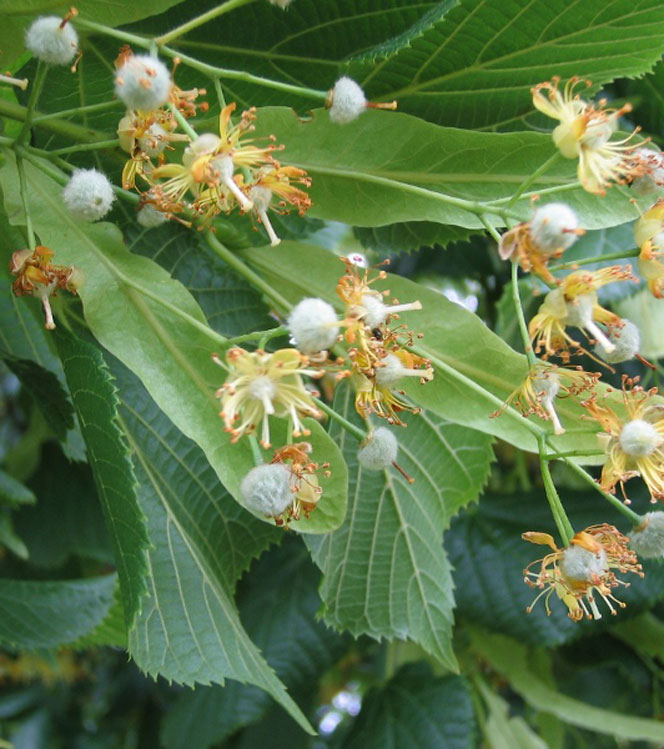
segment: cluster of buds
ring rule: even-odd
[[[574,77],[567,82],[561,93],[559,89],[560,79],[556,77],[552,81],[539,84],[532,89],[534,106],[545,115],[559,121],[552,135],[555,144],[564,158],[578,159],[577,176],[584,189],[590,193],[601,194],[612,184],[626,184],[652,172],[651,159],[637,151],[639,144],[633,140],[638,128],[625,138],[612,142],[611,137],[617,129],[619,118],[632,110],[631,105],[627,104],[619,108],[606,108],[607,100],[601,100],[595,104],[584,100],[575,91],[579,85],[591,86],[591,82]]]
[[[618,578],[613,570],[623,573],[630,572],[643,577],[643,572],[635,553],[627,547],[628,539],[613,526],[606,523],[589,527],[573,536],[570,545],[562,549],[557,548],[552,537],[548,533],[528,532],[523,534],[522,538],[532,543],[550,546],[552,552],[528,565],[524,571],[525,581],[528,585],[541,591],[527,610],[531,612],[535,604],[540,598],[544,598],[547,615],[551,614],[549,601],[554,592],[567,608],[569,617],[576,622],[586,617],[598,619],[602,616],[595,600],[595,594],[602,599],[614,616],[617,612],[614,604],[623,609],[626,604],[616,599],[612,592],[617,587],[630,585]],[[531,568],[538,566],[537,570]]]
[[[55,253],[47,247],[39,245],[32,251],[28,249],[20,250],[13,253],[9,266],[10,271],[16,278],[13,284],[13,291],[16,296],[31,295],[40,299],[45,313],[45,328],[51,330],[56,328],[50,303],[50,297],[55,295],[59,289],[65,289],[75,294],[82,284],[84,280],[83,272],[74,266],[59,266],[51,263]]]

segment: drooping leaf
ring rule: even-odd
[[[473,647],[500,673],[509,681],[510,685],[524,700],[528,704],[537,710],[553,714],[570,724],[628,741],[650,741],[660,744],[664,741],[664,726],[658,721],[624,714],[599,708],[569,697],[545,683],[529,666],[529,651],[527,647],[503,635],[490,635],[476,630],[473,637]]]
[[[403,666],[384,687],[372,690],[366,697],[360,713],[344,743],[345,749],[381,749],[387,746],[398,746],[404,749],[415,749],[419,747],[439,747],[443,749],[469,749],[475,745],[476,727],[469,687],[466,681],[458,676],[434,677],[428,667],[422,662]]]
[[[348,64],[349,73],[366,87],[370,94],[382,100],[398,99],[401,109],[434,122],[460,128],[517,128],[533,109],[530,88],[538,82],[549,80],[554,76],[590,78],[596,86],[620,77],[636,77],[651,70],[663,53],[664,9],[658,0],[616,0],[608,4],[600,0],[554,0],[545,4],[528,0],[460,0],[450,12],[442,3],[440,17],[407,46],[375,64],[371,56]]]
[[[36,500],[34,493],[27,487],[4,471],[0,469],[0,502],[15,505],[33,504]]]
[[[306,169],[312,179],[310,193],[313,204],[310,215],[364,227],[378,227],[406,221],[426,221],[466,228],[481,229],[483,224],[475,213],[458,200],[486,202],[509,199],[518,187],[556,152],[550,134],[526,132],[496,134],[441,127],[402,113],[368,111],[352,123],[342,126],[330,122],[328,113],[315,109],[311,120],[301,121],[290,109],[269,107],[259,110],[256,122],[256,134],[265,137],[273,134],[285,148],[279,155],[280,162]],[[548,188],[564,188],[564,199],[579,215],[581,225],[589,229],[614,226],[639,217],[632,193],[625,187],[612,187],[602,200],[578,187],[569,189],[576,179],[576,160],[560,159],[512,206],[525,220],[531,217],[530,196],[546,191],[547,199],[555,199],[556,192]],[[501,217],[488,215],[488,219],[498,226],[505,225]],[[638,202],[645,207],[653,202],[646,197]]]
[[[417,642],[449,668],[456,668],[451,642],[453,596],[448,562],[441,541],[441,532],[459,508],[476,499],[486,477],[491,456],[490,443],[486,436],[445,422],[430,414],[424,413],[409,420],[408,428],[397,431],[400,446],[399,463],[416,482],[411,485],[395,470],[372,472],[361,467],[357,460],[358,442],[333,424],[330,432],[341,446],[350,471],[350,504],[347,518],[339,530],[320,538],[305,537],[314,559],[324,572],[321,588],[325,620],[337,628],[348,629],[356,636],[365,633],[375,638],[402,638]],[[335,409],[350,419],[360,421],[354,413],[353,394],[349,388],[342,388],[335,399]]]
[[[111,605],[116,575],[69,581],[32,581],[0,579],[0,605],[4,614],[0,619],[0,641],[7,647],[22,649],[50,648],[69,643],[88,633],[104,619]]]
[[[269,693],[308,731],[308,723],[243,628],[232,596],[235,583],[253,557],[279,536],[279,531],[255,519],[238,506],[219,483],[200,449],[178,430],[158,408],[135,377],[117,363],[114,367],[122,400],[120,411],[121,424],[134,456],[134,466],[139,484],[139,502],[147,520],[149,537],[152,545],[148,552],[148,577],[149,595],[129,635],[129,650],[141,670],[185,685],[223,683],[229,678],[258,686]]]
[[[602,620],[574,622],[567,615],[567,608],[554,594],[550,600],[551,616],[547,616],[544,603],[541,599],[530,614],[525,611],[540,591],[529,587],[524,582],[523,570],[531,562],[544,556],[548,549],[521,540],[521,533],[534,530],[557,534],[541,490],[526,494],[488,495],[481,501],[478,509],[455,520],[444,540],[455,572],[457,606],[461,615],[493,630],[508,634],[522,642],[539,646],[554,646],[605,628],[616,621],[601,601],[597,602],[603,616]],[[630,585],[615,592],[616,597],[627,604],[627,608],[618,612],[621,619],[633,616],[662,598],[664,567],[649,560],[643,560],[645,579],[632,574],[617,575]],[[580,530],[599,522],[609,522],[626,532],[624,519],[596,493],[561,490],[561,497],[574,528]],[[643,496],[633,502],[636,508],[648,506]]]
[[[116,227],[106,223],[84,226],[61,208],[59,185],[31,164],[25,164],[35,229],[45,244],[56,249],[56,262],[76,265],[85,272],[86,281],[80,291],[87,323],[98,341],[140,377],[157,403],[182,432],[200,445],[221,480],[235,498],[239,497],[241,480],[254,463],[248,440],[242,440],[232,446],[218,415],[219,405],[213,394],[225,377],[209,356],[225,341],[208,326],[204,314],[187,289],[152,261],[128,252]],[[318,460],[334,465],[328,487],[328,498],[333,499],[304,524],[309,533],[326,532],[340,524],[346,500],[343,463],[335,446],[323,429],[314,425],[311,440]],[[22,223],[22,209],[15,195],[5,194],[9,217],[15,223]],[[9,153],[7,161],[0,171],[0,184],[17,179]],[[300,529],[300,524],[293,523],[293,529]]]
[[[345,651],[346,639],[313,618],[321,602],[316,590],[321,576],[299,543],[293,540],[267,552],[253,566],[249,576],[240,587],[238,603],[242,621],[251,639],[260,647],[268,662],[290,689],[313,684],[320,676]],[[254,687],[231,682],[222,687],[215,686],[184,692],[169,711],[163,727],[162,742],[173,749],[202,749],[220,742],[242,727],[255,721],[269,709],[271,702],[269,695]]]
[[[74,404],[79,417],[97,490],[113,545],[114,555],[119,578],[127,627],[131,626],[140,608],[146,589],[147,566],[145,553],[148,542],[145,519],[137,501],[136,482],[127,445],[118,426],[118,402],[116,390],[101,351],[93,345],[78,338],[62,329],[58,329],[54,338],[63,365]]]

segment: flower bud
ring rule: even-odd
[[[619,436],[619,442],[622,449],[628,456],[638,458],[649,456],[661,445],[664,439],[653,425],[642,419],[633,419],[623,426]]]
[[[629,538],[629,545],[638,556],[644,558],[660,558],[664,557],[664,512],[660,511],[657,511],[648,513],[641,518],[642,524],[635,528]]]
[[[293,501],[294,496],[291,481],[292,472],[282,463],[266,464],[255,467],[248,472],[241,483],[241,494],[247,508],[254,512],[270,517],[279,517]]]
[[[25,38],[26,48],[37,58],[47,63],[59,65],[67,65],[73,60],[77,52],[78,44],[78,35],[68,20],[55,16],[43,16],[36,19],[27,30]]]
[[[579,229],[577,216],[570,207],[562,203],[550,203],[540,207],[536,210],[530,223],[530,234],[533,241],[543,253],[548,254],[567,249],[574,243],[583,231]]]
[[[62,196],[68,210],[75,218],[89,222],[94,222],[104,217],[110,210],[115,197],[111,183],[105,175],[94,169],[76,170],[63,190]]]
[[[640,336],[638,327],[630,321],[625,319],[622,327],[610,327],[607,333],[608,338],[615,346],[615,350],[611,352],[607,352],[602,346],[596,345],[594,349],[594,353],[609,363],[614,364],[624,362],[630,360],[635,357],[639,350],[640,346]]]
[[[115,81],[115,94],[131,109],[150,111],[156,109],[165,104],[168,100],[172,85],[170,72],[163,63],[156,58],[146,55],[131,55],[117,71]]]
[[[338,80],[328,96],[329,115],[331,121],[340,124],[346,124],[356,119],[367,108],[367,100],[361,87],[352,79],[344,76]]]
[[[596,578],[600,577],[608,570],[606,550],[600,549],[595,553],[581,546],[573,544],[564,550],[561,561],[561,569],[567,580],[591,581]]]
[[[369,435],[367,439],[362,443],[358,451],[357,455],[360,465],[364,468],[371,471],[379,471],[387,468],[396,461],[398,449],[398,441],[394,434],[386,427],[380,427]]]
[[[149,204],[145,204],[137,213],[137,220],[140,225],[147,229],[157,227],[167,221],[167,216],[162,212],[158,210],[153,206]]]
[[[307,298],[299,302],[291,312],[287,322],[288,327],[291,337],[291,341],[303,354],[312,354],[328,349],[334,344],[339,333],[339,327],[336,313],[333,307],[322,299],[314,298]]]

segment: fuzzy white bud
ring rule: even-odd
[[[78,36],[71,24],[56,16],[43,16],[36,19],[27,30],[25,38],[25,46],[35,57],[50,64],[67,65],[73,60],[77,52],[78,44]]]
[[[664,512],[660,511],[657,511],[645,514],[642,518],[642,524],[632,532],[629,538],[629,545],[638,556],[642,558],[660,558],[664,557]]]
[[[389,307],[382,301],[381,297],[371,294],[363,294],[361,305],[365,310],[363,317],[364,323],[373,329],[385,322],[389,313]]]
[[[632,156],[637,158],[640,162],[645,163],[648,168],[647,173],[634,179],[631,184],[631,188],[637,195],[642,196],[652,193],[660,187],[664,186],[664,155],[657,151],[645,148],[638,148],[633,152]]]
[[[642,419],[633,419],[623,426],[619,436],[619,442],[622,449],[628,456],[639,458],[651,455],[662,443],[664,439],[653,425]]]
[[[614,364],[624,362],[633,359],[638,352],[640,347],[640,335],[638,327],[630,321],[625,319],[623,327],[612,327],[608,330],[607,337],[615,346],[615,351],[608,353],[600,345],[596,345],[594,349],[594,353],[609,363]]]
[[[168,101],[172,85],[171,76],[167,67],[157,58],[146,55],[131,55],[116,73],[115,84],[115,94],[131,109],[150,111],[158,108]]]
[[[602,549],[598,553],[594,553],[580,546],[573,544],[565,549],[561,561],[561,569],[566,578],[573,580],[590,581],[600,576],[608,570],[606,552]]]
[[[146,204],[137,212],[137,220],[140,225],[147,229],[154,228],[161,225],[167,221],[167,216],[150,204]]]
[[[357,454],[358,460],[361,466],[367,470],[378,471],[387,468],[396,461],[398,449],[398,441],[394,434],[386,427],[380,427],[369,435],[367,439],[360,447]]]
[[[354,120],[366,109],[367,101],[363,91],[359,85],[349,77],[342,77],[336,83],[329,95],[329,112],[330,120],[339,124],[346,124]]]
[[[530,234],[536,246],[543,252],[548,254],[567,249],[578,239],[578,217],[570,207],[562,203],[550,203],[540,207],[536,210],[530,223]]]
[[[330,348],[334,343],[339,333],[339,327],[336,312],[330,304],[319,298],[307,298],[299,302],[290,313],[287,323],[292,342],[300,351],[306,354],[313,354]]]
[[[259,514],[271,517],[278,517],[285,511],[294,498],[291,483],[291,472],[282,462],[273,464],[266,464],[255,467],[249,471],[242,481],[241,486],[241,494],[247,508]]]
[[[111,183],[105,175],[94,169],[76,170],[63,190],[62,195],[65,204],[70,213],[76,218],[88,222],[94,222],[104,217],[110,210],[115,197]]]

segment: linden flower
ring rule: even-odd
[[[551,421],[556,435],[563,434],[565,430],[555,410],[554,403],[556,398],[575,396],[587,390],[594,388],[601,374],[585,372],[580,366],[575,369],[560,368],[554,365],[539,364],[535,368],[530,370],[521,386],[510,395],[502,409],[492,414],[492,417],[500,416],[509,405],[513,405],[524,417],[535,415],[542,419]]]
[[[630,266],[610,266],[597,271],[576,272],[569,275],[563,280],[561,286],[547,294],[538,312],[531,320],[529,326],[529,333],[536,352],[544,351],[543,358],[556,354],[560,355],[567,362],[570,356],[569,349],[574,348],[583,353],[588,353],[566,331],[566,326],[574,326],[582,329],[586,336],[590,335],[606,352],[611,353],[616,347],[599,327],[597,323],[612,327],[621,327],[621,318],[598,304],[596,289],[614,281],[633,280]]]
[[[56,327],[54,321],[49,297],[57,293],[58,289],[64,288],[73,293],[77,292],[84,280],[82,271],[74,266],[58,266],[51,263],[55,253],[47,247],[38,245],[33,252],[28,249],[17,251],[13,253],[9,266],[10,271],[16,278],[13,284],[13,291],[16,296],[29,295],[36,296],[41,300],[45,315],[45,328],[51,330]]]
[[[648,169],[647,163],[633,154],[638,144],[629,144],[638,128],[627,138],[611,142],[610,138],[617,128],[619,118],[633,109],[629,103],[620,108],[606,108],[606,100],[600,100],[597,105],[585,101],[573,92],[580,83],[590,86],[590,82],[573,77],[566,83],[562,93],[559,89],[560,78],[554,77],[551,82],[540,83],[532,89],[534,106],[544,114],[560,122],[551,135],[562,156],[569,159],[579,158],[577,173],[579,180],[586,191],[597,194],[604,194],[606,187],[613,183],[623,184],[644,174]]]
[[[616,484],[620,483],[624,494],[624,482],[635,476],[640,476],[646,484],[653,502],[664,497],[664,406],[651,402],[657,392],[656,388],[646,391],[635,383],[639,380],[623,376],[622,394],[627,419],[620,418],[606,403],[600,403],[595,395],[582,403],[592,418],[600,424],[603,430],[598,436],[605,449],[607,458],[601,474],[600,485],[603,490],[614,492]]]
[[[306,442],[301,442],[288,445],[275,451],[271,464],[283,464],[287,466],[291,474],[291,483],[294,496],[286,517],[280,520],[287,523],[291,520],[299,520],[302,513],[307,519],[317,506],[323,492],[322,488],[319,484],[318,471],[322,470],[324,478],[330,478],[329,463],[319,464],[310,460],[309,456],[312,451],[312,445]],[[276,518],[277,525],[282,524]]]
[[[547,266],[549,261],[559,257],[581,236],[585,234],[585,230],[578,227],[578,217],[567,205],[559,203],[551,203],[539,207],[535,212],[531,221],[519,224],[502,235],[499,247],[499,254],[502,259],[514,258],[525,272],[534,272],[547,283],[558,283],[557,279],[550,273]]]
[[[282,349],[272,354],[261,350],[251,352],[235,347],[227,351],[226,362],[230,369],[229,377],[215,395],[221,399],[222,410],[220,415],[224,420],[225,430],[232,435],[231,442],[235,442],[244,434],[252,434],[261,423],[261,443],[265,448],[270,447],[269,417],[291,418],[293,426],[293,437],[310,434],[301,423],[300,416],[319,418],[323,415],[316,407],[309,392],[305,388],[302,376],[318,377],[322,372],[307,368],[308,359],[295,349]],[[226,368],[217,355],[213,355],[214,362]]]
[[[630,584],[618,579],[612,569],[622,572],[631,572],[643,577],[642,569],[634,552],[627,548],[628,539],[613,526],[606,524],[590,526],[574,536],[569,547],[559,550],[548,533],[528,532],[523,534],[522,538],[532,543],[550,546],[553,552],[529,564],[524,571],[526,585],[542,590],[527,609],[529,614],[540,598],[544,597],[547,616],[551,614],[549,601],[554,591],[568,608],[568,616],[575,621],[580,621],[584,617],[598,619],[602,616],[595,601],[595,594],[599,594],[614,616],[617,612],[612,603],[622,608],[627,605],[613,597],[612,590],[622,584],[627,588]],[[530,569],[539,564],[539,571]]]
[[[634,223],[634,233],[636,244],[641,250],[637,263],[639,272],[646,280],[651,293],[658,299],[664,298],[664,266],[660,259],[664,253],[664,200],[660,199]]]

